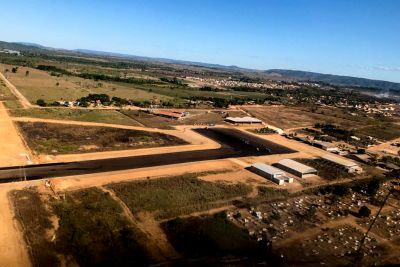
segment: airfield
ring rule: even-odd
[[[314,131],[315,122],[334,123],[342,127],[357,126],[355,134],[370,134],[388,142],[370,147],[381,152],[393,143],[392,136],[398,126],[394,123],[388,124],[386,132],[375,133],[382,123],[343,113],[338,109],[324,106],[315,113],[303,107],[248,105],[231,106],[225,109],[210,107],[178,109],[160,109],[163,114],[189,113],[180,120],[162,117],[136,106],[124,107],[95,105],[85,108],[73,106],[43,107],[33,104],[39,96],[48,101],[56,101],[63,97],[62,90],[71,91],[71,101],[91,93],[105,93],[114,92],[116,97],[135,96],[141,99],[158,98],[168,101],[179,88],[169,88],[164,84],[159,84],[150,92],[145,84],[132,89],[133,85],[104,82],[101,86],[94,81],[77,77],[57,77],[36,69],[23,67],[8,78],[1,76],[0,127],[0,166],[0,201],[2,226],[0,230],[0,257],[3,265],[12,266],[51,265],[72,265],[107,262],[124,258],[137,265],[178,264],[206,262],[212,263],[219,262],[221,255],[230,254],[231,258],[222,258],[223,263],[252,264],[271,261],[312,266],[317,263],[332,265],[336,263],[326,259],[333,247],[341,265],[350,264],[357,260],[365,264],[373,263],[386,264],[399,262],[398,250],[400,229],[399,196],[394,194],[387,198],[389,204],[378,219],[379,226],[390,224],[390,232],[374,228],[361,251],[360,243],[368,228],[369,218],[358,217],[359,208],[366,206],[375,214],[379,209],[376,203],[383,200],[397,179],[384,176],[389,172],[358,161],[354,163],[364,170],[360,173],[352,173],[320,159],[331,152],[310,144],[303,138],[304,132]],[[293,182],[280,185],[250,170],[251,165],[258,162],[273,165],[284,159],[291,159],[310,165],[318,170],[317,175],[304,179],[289,173],[285,173]],[[224,119],[227,115],[241,117],[251,116],[262,120],[261,124],[231,124]],[[367,186],[376,176],[385,181],[373,198],[365,193]],[[159,81],[152,76],[137,71],[131,74],[145,79]],[[342,160],[350,160],[342,155],[334,155]],[[304,253],[303,260],[295,257]],[[185,88],[180,93],[184,94],[189,89]],[[294,132],[299,136],[287,136]],[[30,77],[24,74],[28,69]]]

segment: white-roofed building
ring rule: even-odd
[[[283,159],[277,163],[276,166],[281,169],[287,172],[297,176],[301,178],[304,178],[312,176],[317,175],[317,170],[311,167],[291,159]]]
[[[329,142],[319,141],[320,140],[315,140],[314,142],[313,140],[313,145],[329,152],[336,152],[340,149],[337,146]]]
[[[335,156],[331,154],[327,154],[321,157],[324,161],[325,161],[335,165],[346,170],[347,172],[352,173],[360,173],[363,171],[361,167],[356,163],[355,162],[341,157]]]
[[[261,124],[262,122],[262,121],[258,119],[253,117],[248,117],[248,116],[246,117],[227,117],[226,116],[225,121],[235,124]]]
[[[251,165],[249,169],[253,172],[257,174],[270,180],[271,181],[280,185],[284,184],[285,182],[289,183],[293,183],[293,178],[289,177],[286,176],[284,171],[270,165],[269,165],[262,163],[255,163]]]

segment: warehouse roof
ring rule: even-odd
[[[305,173],[316,172],[317,170],[311,167],[298,162],[291,159],[281,159],[283,160],[279,161],[279,164],[289,168],[297,171],[301,173]]]
[[[230,121],[237,123],[261,123],[262,121],[256,118],[250,117],[246,116],[248,117],[228,117],[224,119]]]
[[[329,154],[326,154],[321,157],[321,158],[335,163],[346,167],[353,167],[358,166],[358,164],[350,160],[346,160],[346,159]]]
[[[282,174],[283,176],[284,172],[283,171],[277,168],[270,165],[269,165],[259,162],[260,163],[255,163],[250,166],[253,167],[265,172],[272,175],[278,174]]]

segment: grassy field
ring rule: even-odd
[[[114,128],[56,124],[52,123],[32,122],[17,122],[17,126],[31,149],[36,152],[42,154],[61,154],[91,152],[130,149],[179,145],[187,144],[186,142],[174,136],[158,133]]]
[[[216,262],[223,263],[223,256],[230,255],[230,259],[234,258],[236,265],[240,262],[239,266],[252,265],[262,258],[266,259],[268,254],[266,248],[254,240],[245,232],[227,220],[224,213],[220,213],[213,216],[201,217],[191,217],[183,219],[179,218],[163,223],[162,226],[167,235],[168,239],[177,251],[189,258],[195,258],[204,257],[200,260],[210,263],[214,261],[213,257],[219,258]],[[245,256],[246,260],[242,261]]]
[[[333,109],[326,110],[322,109],[317,112],[310,112],[308,109],[299,107],[275,106],[266,107],[249,107],[245,109],[254,116],[270,124],[284,129],[302,127],[307,127],[314,126],[316,122],[330,123],[346,127],[354,127],[365,126],[369,122],[366,118],[362,119],[342,114],[339,110]]]
[[[189,214],[196,211],[205,210],[223,205],[233,198],[247,195],[251,191],[251,187],[243,184],[232,185],[228,185],[221,183],[215,183],[203,181],[197,178],[200,174],[188,174],[180,176],[144,181],[130,182],[107,185],[109,188],[116,192],[117,196],[126,203],[130,210],[135,214],[141,211],[147,211],[155,213],[155,217],[159,219],[172,218],[184,214]]]
[[[59,260],[57,257],[55,244],[51,242],[47,232],[53,228],[50,218],[51,214],[46,208],[43,202],[41,201],[39,193],[34,189],[24,189],[26,190],[10,191],[10,197],[15,210],[16,218],[22,226],[25,241],[29,246],[29,253],[34,267],[35,266],[59,266]]]
[[[142,111],[134,110],[121,110],[121,114],[122,113],[138,122],[143,125],[147,127],[162,128],[171,128],[171,126],[180,125],[197,125],[220,124],[224,124],[224,117],[220,112],[214,111],[209,112],[205,111],[195,110],[187,110],[190,114],[189,116],[184,118],[181,120],[176,120],[150,114]],[[229,112],[229,115],[234,116],[246,116],[243,112],[238,111]]]
[[[147,88],[136,89],[133,85],[92,80],[69,76],[63,76],[59,77],[55,76],[51,76],[48,72],[26,67],[19,67],[17,73],[8,72],[8,78],[31,103],[35,103],[37,99],[43,99],[47,102],[51,102],[61,100],[72,101],[85,96],[91,93],[102,94],[102,93],[123,98],[141,101],[144,100],[158,99],[167,100],[171,98],[165,96],[150,92],[151,87]],[[0,69],[4,70],[7,68],[11,71],[12,66],[0,64]],[[26,71],[29,71],[29,75],[26,75]]]
[[[4,80],[0,80],[0,101],[13,100],[17,99],[16,98],[12,93],[6,86],[3,81]]]
[[[22,106],[20,102],[18,101],[20,100],[5,100],[7,101],[3,102],[4,106],[8,109],[13,110],[22,108]]]
[[[16,109],[11,111],[11,115],[17,117],[27,117],[48,119],[65,120],[69,120],[82,121],[103,123],[127,125],[132,126],[140,126],[142,125],[128,117],[115,110],[101,110],[79,109],[57,108],[34,108],[30,109]]]
[[[307,159],[301,158],[303,159],[296,159],[296,161],[298,161],[304,164],[314,168],[318,170],[318,175],[322,178],[328,180],[336,180],[354,177],[354,175],[349,173],[345,171],[325,163],[324,161],[318,158],[316,159]]]
[[[143,235],[138,229],[134,228],[122,214],[122,210],[118,203],[113,200],[108,194],[95,188],[73,192],[67,194],[65,200],[54,203],[55,214],[60,218],[59,225],[57,232],[57,249],[68,255],[72,255],[76,261],[80,266],[145,266],[149,263],[146,256],[146,252],[138,243],[145,242]]]
[[[356,130],[355,133],[358,136],[371,136],[378,139],[379,140],[387,141],[400,137],[400,125],[393,123],[381,123],[381,124],[373,126],[361,128]]]
[[[52,199],[45,205],[36,189],[26,189],[12,192],[11,197],[16,213],[16,218],[23,226],[23,233],[29,247],[33,266],[147,266],[149,262],[148,254],[139,243],[145,242],[142,233],[131,225],[122,213],[121,207],[107,194],[97,188],[91,188],[83,190],[67,193],[64,200],[56,200]],[[59,218],[57,230],[51,222],[51,217],[53,213]],[[54,231],[54,235],[49,233]],[[51,241],[52,237],[56,239]]]

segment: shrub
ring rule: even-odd
[[[362,206],[359,211],[359,214],[357,214],[361,217],[369,217],[371,213],[371,211],[368,207],[364,206]]]
[[[45,107],[47,105],[45,101],[42,99],[38,99],[36,102],[36,104],[42,107]]]

